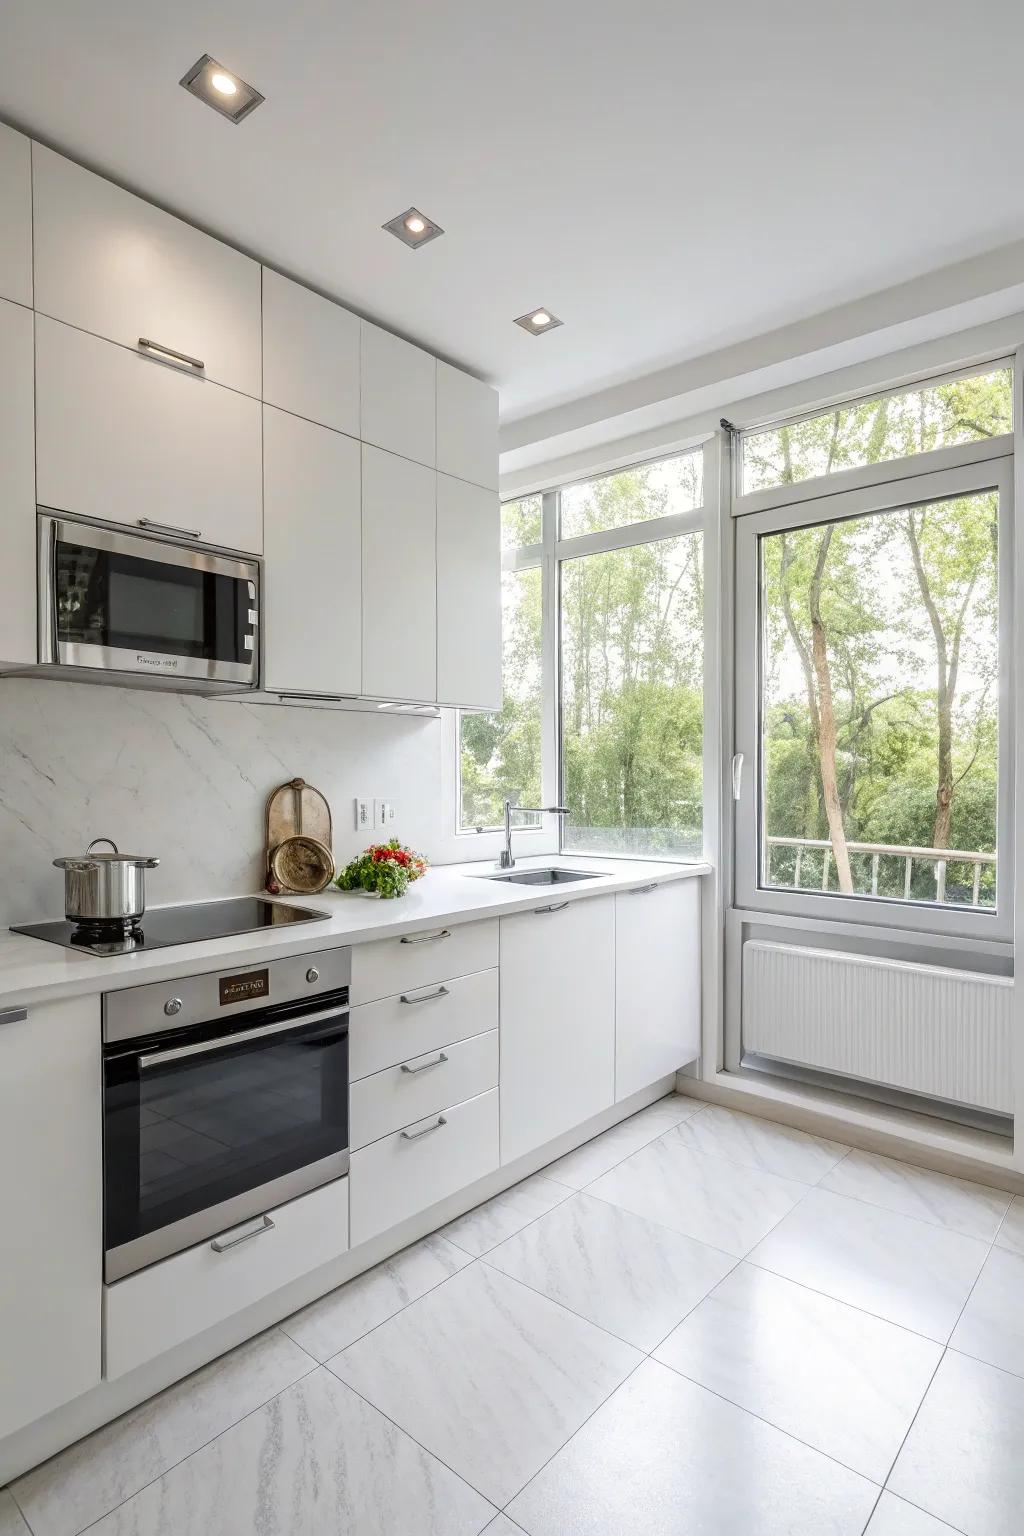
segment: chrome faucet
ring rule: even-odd
[[[511,815],[513,811],[535,814],[554,814],[565,817],[570,813],[568,808],[560,806],[534,807],[515,805],[507,798],[504,803],[504,824],[505,846],[501,853],[498,865],[499,869],[510,869],[515,867],[515,860],[512,854],[511,841]]]

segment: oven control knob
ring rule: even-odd
[[[319,970],[315,967],[310,967],[306,972],[306,981],[311,984],[318,981],[320,975]]]
[[[177,997],[173,997],[164,1003],[164,1013],[168,1016],[175,1016],[181,1011],[183,1004],[181,999]]]

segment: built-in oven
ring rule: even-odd
[[[75,667],[100,678],[110,672],[206,690],[255,688],[258,684],[259,562],[195,547],[189,543],[190,529],[170,530],[141,518],[139,532],[81,521],[39,508],[39,662],[45,665]]]
[[[350,950],[340,948],[280,959],[241,970],[209,973],[107,993],[103,998],[104,1235],[105,1280],[110,1284],[162,1258],[221,1234],[348,1172],[348,1047]]]

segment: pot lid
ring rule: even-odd
[[[81,872],[102,864],[123,864],[141,868],[156,868],[160,861],[155,857],[120,853],[115,843],[107,838],[98,838],[93,841],[82,855],[60,857],[52,861],[55,867]],[[94,853],[93,850],[98,843],[107,843],[112,851],[107,853]]]

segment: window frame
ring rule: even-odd
[[[735,906],[755,916],[758,912],[847,923],[859,926],[886,924],[896,931],[991,941],[1009,941],[1013,932],[1014,856],[1013,806],[1015,721],[1011,685],[1014,603],[1014,467],[1012,435],[986,440],[987,454],[979,456],[973,443],[954,450],[963,462],[939,467],[933,461],[951,449],[889,462],[885,481],[863,470],[846,472],[844,489],[832,489],[832,477],[816,479],[816,496],[795,497],[737,520],[735,526],[735,752],[744,757],[739,796],[735,806],[734,851]],[[991,489],[999,492],[998,615],[999,682],[998,689],[999,731],[996,845],[998,856],[995,911],[875,896],[772,887],[761,883],[763,825],[762,702],[762,596],[760,576],[760,536],[862,516]]]

